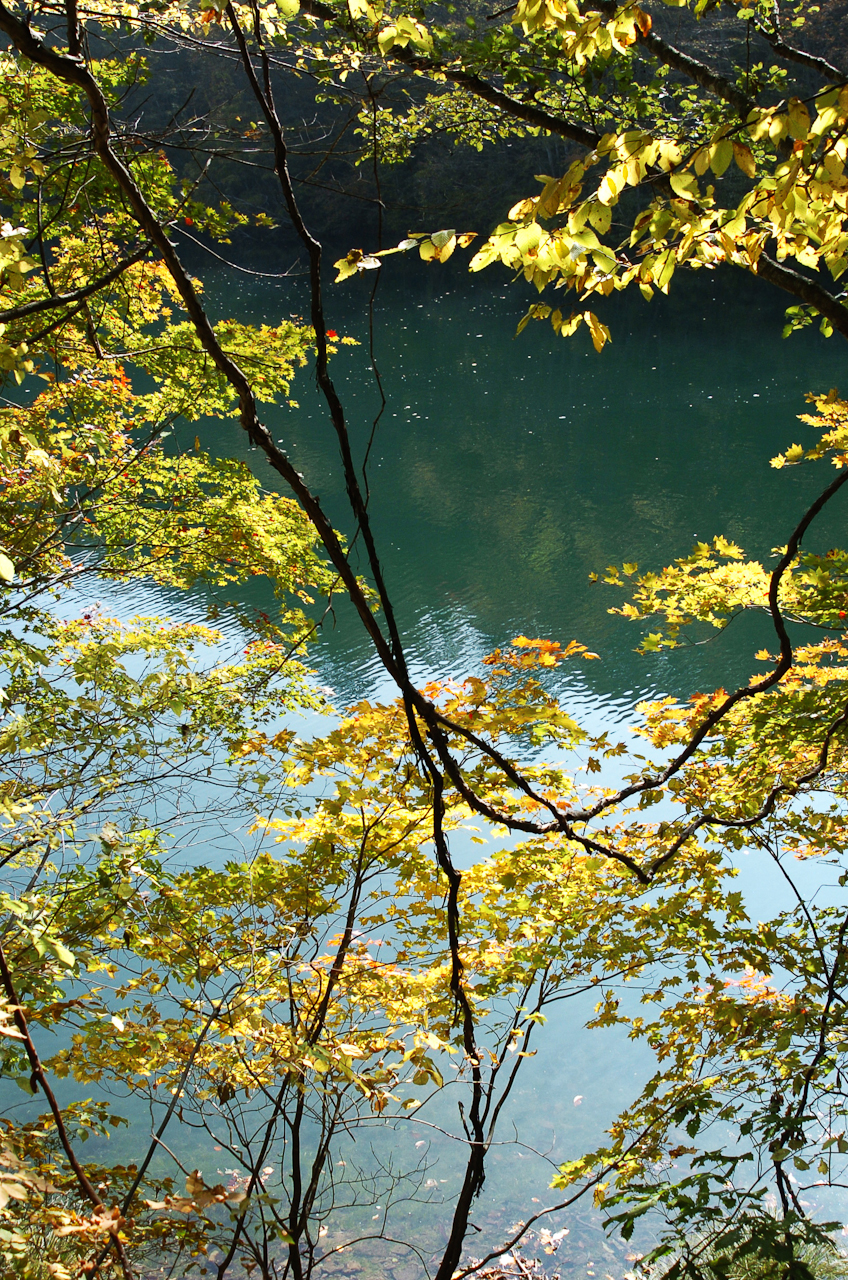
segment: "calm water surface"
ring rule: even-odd
[[[760,558],[781,542],[827,476],[826,468],[773,471],[768,460],[792,441],[810,439],[812,430],[797,422],[807,392],[846,383],[848,350],[809,331],[781,340],[783,300],[755,281],[702,272],[683,281],[675,297],[600,299],[597,309],[612,328],[613,344],[596,355],[585,330],[565,341],[537,321],[515,339],[515,323],[536,293],[493,272],[470,278],[454,258],[444,269],[391,258],[375,302],[375,355],[388,399],[369,456],[370,509],[387,582],[416,673],[423,677],[466,674],[488,650],[519,632],[587,643],[603,660],[565,677],[570,694],[590,717],[627,717],[635,699],[653,690],[683,694],[704,684],[747,678],[752,649],[769,629],[745,624],[708,647],[648,660],[633,653],[639,633],[606,610],[625,597],[588,579],[590,572],[627,560],[652,569],[690,551],[694,541],[723,533]],[[294,390],[301,408],[272,411],[267,419],[340,528],[351,531],[331,426],[310,377],[300,376]],[[363,342],[360,348],[341,347],[331,364],[361,459],[380,403],[367,360],[366,306],[371,276],[327,289],[328,325]],[[357,621],[342,601],[316,652],[321,673],[342,701],[389,690]],[[294,310],[281,288],[228,277],[227,307],[273,322]],[[203,443],[229,449],[240,444],[236,425],[210,428]],[[828,546],[844,526],[844,511],[835,511],[820,526]],[[215,282],[208,290],[218,305],[225,289]]]
[[[598,356],[584,331],[566,342],[538,322],[514,339],[516,322],[534,294],[493,272],[470,280],[457,260],[441,268],[390,258],[375,303],[375,354],[388,401],[373,436],[368,468],[371,515],[391,595],[417,678],[470,675],[484,654],[520,632],[589,644],[603,660],[561,673],[560,688],[571,712],[593,729],[631,725],[638,698],[747,680],[753,650],[770,639],[766,622],[749,618],[709,645],[658,657],[637,657],[638,631],[606,611],[620,599],[608,586],[590,584],[589,572],[628,560],[652,569],[688,553],[694,541],[723,533],[760,558],[783,541],[827,475],[823,469],[773,471],[768,459],[811,431],[797,422],[806,392],[848,383],[845,345],[808,332],[781,340],[783,301],[747,279],[693,277],[669,300],[614,299],[596,308],[613,330],[613,344]],[[579,1153],[631,1097],[649,1064],[646,1053],[612,1032],[589,1035],[579,1029],[590,1007],[563,1006],[540,1037],[509,1114],[525,1141],[557,1161]],[[268,420],[339,528],[352,534],[331,426],[309,375],[301,374],[293,390],[300,408],[273,410]],[[367,299],[374,281],[369,277],[327,290],[328,325],[364,344],[341,348],[331,364],[361,460],[380,404],[368,359]],[[312,654],[322,682],[333,688],[337,704],[393,693],[352,612],[341,599]],[[548,1199],[549,1165],[523,1148],[508,1146],[493,1152],[490,1180],[475,1216],[482,1241]],[[282,287],[230,274],[210,277],[206,289],[215,311],[272,322],[302,309]],[[573,1217],[561,1260],[565,1271],[620,1275],[625,1265],[618,1247],[611,1256],[588,1207]],[[268,485],[274,479],[232,423],[201,427],[203,444],[223,452],[242,451]],[[406,1159],[431,1134],[412,1122],[368,1139]],[[449,1198],[459,1169],[448,1152],[434,1174],[430,1195]],[[817,546],[844,540],[845,501],[821,525]],[[198,1148],[198,1163],[214,1174],[216,1156]],[[135,591],[130,604],[150,609],[153,593]],[[415,1207],[399,1211],[398,1232],[418,1214]],[[175,601],[156,595],[155,608],[174,611]],[[263,608],[268,600],[259,586],[250,599]],[[753,886],[761,872],[742,877]]]

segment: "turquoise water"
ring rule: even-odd
[[[440,269],[390,258],[375,301],[375,353],[388,399],[369,452],[370,508],[388,585],[417,679],[468,675],[488,650],[520,633],[586,642],[602,661],[564,671],[559,686],[569,712],[594,729],[630,726],[639,698],[746,680],[754,650],[770,640],[766,620],[746,619],[708,645],[648,659],[634,654],[639,632],[606,611],[620,599],[610,588],[589,583],[589,573],[625,559],[653,569],[689,551],[693,542],[723,533],[759,557],[783,541],[823,481],[821,470],[774,471],[768,459],[810,431],[797,422],[805,392],[848,383],[844,346],[809,332],[781,341],[782,300],[750,280],[695,276],[669,300],[613,299],[597,308],[614,333],[612,346],[596,355],[585,332],[566,342],[538,323],[514,339],[516,322],[534,295],[494,273],[470,280],[457,260]],[[549,1199],[550,1164],[589,1146],[636,1090],[649,1064],[646,1053],[612,1032],[588,1034],[581,1029],[591,1003],[585,999],[561,1007],[537,1039],[538,1057],[527,1065],[501,1132],[509,1140],[513,1123],[528,1147],[506,1145],[493,1151],[486,1190],[474,1216],[482,1242],[499,1238],[507,1225]],[[305,370],[294,389],[300,408],[274,410],[267,418],[339,528],[351,535],[334,438],[316,389]],[[332,367],[361,460],[380,404],[367,356],[369,278],[327,290],[328,325],[363,344],[340,349]],[[312,651],[320,681],[334,690],[337,705],[393,692],[351,611],[341,599]],[[409,1158],[432,1140],[440,1157],[425,1198],[448,1203],[458,1175],[454,1144],[443,1145],[420,1117],[388,1131],[381,1123],[361,1138],[360,1148]],[[206,282],[213,309],[271,322],[305,308],[301,296],[222,273]],[[605,1254],[595,1215],[587,1206],[567,1220],[570,1233],[560,1252],[563,1270],[619,1276],[625,1264],[621,1248]],[[204,445],[248,458],[268,485],[274,480],[232,423],[201,426]],[[120,609],[189,613],[201,603],[137,589],[115,599]],[[425,1231],[433,1248],[447,1219],[443,1211],[415,1204],[398,1208],[395,1225]],[[185,1159],[215,1176],[217,1157],[205,1142],[186,1138]],[[844,539],[844,505],[822,521],[819,546]],[[450,1097],[434,1117],[456,1127]],[[260,608],[269,602],[260,584],[248,598]],[[135,1136],[148,1128],[134,1107]],[[743,879],[753,888],[762,873],[754,868]]]
[[[628,727],[639,698],[747,681],[753,652],[772,637],[767,619],[745,618],[709,644],[650,658],[634,654],[639,632],[607,610],[620,599],[611,588],[590,583],[589,573],[626,560],[655,569],[720,532],[763,559],[781,544],[828,476],[825,468],[776,472],[768,461],[791,442],[811,437],[795,416],[805,410],[804,394],[847,382],[844,347],[809,331],[784,342],[780,335],[784,301],[748,278],[692,276],[672,299],[617,299],[598,308],[613,332],[613,345],[596,355],[585,332],[566,342],[538,323],[515,339],[516,322],[535,293],[496,274],[470,281],[457,262],[441,271],[398,260],[384,272],[374,305],[374,351],[387,399],[369,454],[370,510],[388,585],[415,673],[421,679],[471,673],[484,654],[518,633],[584,641],[602,660],[561,673],[561,693],[571,714],[593,728]],[[650,1068],[646,1052],[614,1034],[581,1030],[591,1002],[560,1008],[537,1041],[538,1057],[527,1067],[508,1116],[529,1146],[562,1160],[594,1141]],[[361,459],[380,405],[367,357],[367,308],[371,278],[327,290],[327,325],[364,343],[340,350],[332,367]],[[272,426],[340,528],[351,533],[333,435],[316,389],[305,378],[297,388],[300,410],[273,414]],[[393,692],[359,627],[341,602],[314,653],[321,677],[341,702]],[[481,1239],[547,1199],[545,1162],[525,1149],[507,1146],[493,1153],[492,1174],[480,1207]],[[560,1263],[581,1268],[593,1253],[602,1273],[604,1254],[591,1208],[575,1215]],[[762,866],[745,865],[739,878],[756,914],[784,906],[781,889]],[[844,503],[815,528],[809,545],[829,546],[844,539]],[[271,290],[239,294],[245,312],[274,320],[278,304]]]
[[[601,654],[602,661],[567,677],[570,693],[590,716],[626,717],[637,696],[656,689],[682,694],[705,683],[747,678],[750,652],[763,628],[741,626],[709,647],[648,660],[633,653],[639,637],[632,626],[608,614],[619,593],[589,581],[590,572],[627,560],[653,569],[689,552],[694,542],[723,533],[759,557],[783,540],[825,478],[825,469],[773,471],[768,460],[789,443],[812,435],[795,417],[805,409],[804,394],[846,382],[848,351],[810,331],[781,340],[782,299],[746,277],[691,276],[674,297],[602,299],[597,309],[612,328],[613,344],[596,355],[585,330],[565,341],[537,322],[515,339],[515,323],[536,293],[494,272],[470,279],[454,259],[442,270],[391,258],[375,301],[375,354],[389,402],[376,429],[369,462],[370,509],[387,582],[415,671],[423,676],[463,674],[486,652],[519,632],[582,641]],[[269,412],[269,422],[342,531],[350,527],[332,430],[311,379],[302,376],[294,390],[301,408]],[[321,672],[343,702],[387,687],[357,620],[341,601],[317,651]],[[361,459],[379,403],[364,346],[342,347],[331,364]],[[365,342],[370,278],[327,288],[327,325]],[[293,310],[277,287],[258,291],[228,278],[227,303],[269,321]],[[234,424],[204,436],[213,447],[242,447]],[[835,511],[821,525],[822,540],[837,537],[845,516]],[[210,284],[216,303],[224,290]]]

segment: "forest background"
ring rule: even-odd
[[[848,551],[813,548],[817,519],[847,481],[848,405],[821,387],[773,466],[836,466],[810,507],[788,517],[767,567],[720,535],[666,567],[609,566],[601,576],[649,655],[758,611],[775,637],[750,682],[640,708],[642,745],[582,728],[556,696],[556,670],[597,657],[577,640],[513,636],[473,671],[417,687],[369,514],[369,445],[359,453],[332,372],[341,344],[327,290],[359,288],[370,329],[362,363],[382,395],[372,284],[408,253],[428,272],[469,249],[472,271],[505,267],[538,292],[517,331],[537,321],[604,352],[622,289],[666,293],[684,270],[734,270],[790,295],[786,326],[846,337],[848,79],[841,69],[841,5],[650,5],[522,0],[501,10],[309,0],[213,6],[67,2],[0,9],[3,34],[1,362],[7,376],[0,428],[4,705],[2,1004],[3,1074],[33,1100],[3,1121],[0,1242],[9,1275],[319,1275],[525,1275],[565,1264],[567,1210],[590,1200],[616,1239],[645,1228],[643,1267],[671,1277],[758,1273],[799,1278],[832,1272],[845,1167],[845,765]],[[558,1167],[512,1229],[482,1232],[474,1220],[498,1144],[523,1141],[507,1124],[509,1099],[552,1005],[593,992],[590,1028],[618,1027],[650,1049],[651,1068],[599,1146]],[[306,664],[315,629],[341,608],[354,610],[397,698],[332,709]],[[312,485],[262,420],[269,403],[297,414],[296,379],[315,378],[349,504],[347,526],[337,533]],[[208,317],[202,286],[204,253],[277,279],[291,268],[298,306],[274,324]],[[205,624],[80,609],[80,583],[153,584],[207,602]],[[766,921],[750,918],[734,877],[743,851],[788,888],[792,905]],[[450,1196],[430,1193],[437,1147],[403,1158],[394,1136],[412,1120],[449,1140]],[[108,1161],[103,1137],[123,1126],[117,1096],[148,1109],[131,1161]],[[203,451],[199,433],[210,420],[248,437],[254,453]],[[225,1185],[186,1158],[206,1142],[230,1164]],[[254,576],[271,582],[276,613],[253,609],[239,588]],[[215,866],[213,832],[238,833],[245,855]],[[454,853],[471,831],[491,840],[485,855],[461,865]],[[822,867],[812,896],[794,871],[798,859]]]

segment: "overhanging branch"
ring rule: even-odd
[[[89,284],[78,289],[61,294],[51,296],[28,303],[0,312],[0,323],[5,323],[39,313],[43,311],[73,304],[87,299],[123,274],[128,268],[141,260],[152,246],[149,240],[135,253]]]
[[[823,287],[815,281],[780,263],[763,253],[759,258],[756,265],[756,274],[761,278],[791,294],[807,304],[812,306],[823,316],[828,319],[835,329],[848,339],[848,309]]]
[[[591,149],[596,146],[601,136],[597,131],[555,115],[532,103],[516,99],[477,75],[466,71],[459,66],[417,53],[408,47],[395,46],[390,52],[389,57],[416,72],[447,81],[498,108],[510,116]],[[344,30],[347,35],[356,34],[365,46],[374,44],[365,33],[356,29],[351,32],[351,22],[343,22],[343,16],[322,0],[302,0],[301,11],[323,21],[330,22]]]
[[[640,36],[639,43],[655,56],[662,63],[676,70],[713,95],[729,103],[739,114],[742,120],[746,120],[751,111],[757,108],[756,101],[742,91],[728,78],[715,71],[706,64],[666,41],[652,30]],[[599,10],[609,17],[614,16],[621,7],[615,0],[592,0]]]

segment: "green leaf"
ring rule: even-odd
[[[612,208],[608,205],[597,203],[592,203],[589,208],[588,219],[591,225],[598,233],[602,235],[609,231],[612,219]]]
[[[723,175],[729,166],[734,156],[734,149],[732,141],[728,139],[722,139],[711,148],[711,166],[717,177]]]
[[[63,965],[68,968],[73,968],[76,963],[75,955],[60,942],[54,941],[52,946],[56,956]]]

